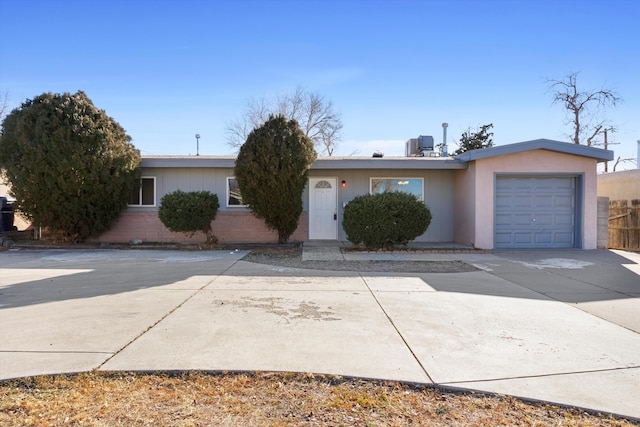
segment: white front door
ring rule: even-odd
[[[337,239],[337,226],[338,222],[337,213],[337,178],[309,178],[309,240],[333,240]]]

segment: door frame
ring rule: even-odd
[[[315,219],[313,209],[316,206],[312,206],[313,194],[317,182],[324,180],[331,182],[334,192],[334,207],[336,218],[334,221],[333,234],[333,238],[317,239],[318,240],[338,240],[338,234],[339,215],[338,204],[338,179],[336,176],[330,177],[314,176],[309,178],[308,182],[309,192],[309,201],[308,224],[308,237],[311,241],[315,239],[312,235],[312,224]]]

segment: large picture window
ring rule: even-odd
[[[234,177],[227,177],[227,207],[244,207],[246,206],[243,201],[242,196],[239,189],[237,181]]]
[[[406,192],[414,195],[417,199],[422,201],[424,200],[423,193],[423,178],[371,178],[370,183],[370,190],[371,194],[375,194],[380,193],[396,191],[401,192]]]
[[[129,202],[129,206],[156,206],[155,197],[155,177],[142,177],[141,180],[140,187],[134,191],[131,195]]]

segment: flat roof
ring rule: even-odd
[[[599,162],[611,161],[614,157],[614,152],[609,150],[565,142],[546,139],[538,139],[511,144],[469,151],[453,157],[408,157],[400,156],[394,157],[340,156],[319,157],[311,166],[311,170],[378,169],[416,169],[447,170],[466,169],[471,161],[535,150],[545,150],[596,159]],[[236,156],[142,156],[142,167],[151,168],[234,168]]]

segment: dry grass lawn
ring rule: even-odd
[[[177,374],[90,373],[60,376],[43,376],[0,383],[0,426],[308,426],[622,426],[633,425],[627,420],[544,404],[530,404],[511,397],[448,393],[425,387],[413,387],[391,382],[381,382],[304,374],[211,374],[193,372]]]

